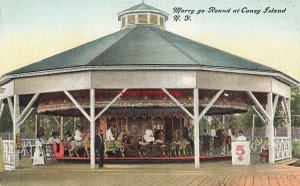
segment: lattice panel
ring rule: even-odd
[[[3,140],[4,154],[4,160],[5,166],[5,170],[15,170],[15,161],[14,148],[14,144],[12,140]]]
[[[291,157],[291,152],[290,154],[291,150],[290,152],[291,144],[290,146],[291,139],[286,137],[279,137],[281,138],[276,138],[274,139],[275,145],[275,161],[289,158]]]
[[[263,150],[268,149],[268,138],[264,137],[263,138],[259,137],[254,137],[252,138],[247,138],[248,141],[250,141],[250,149],[252,153],[259,153]]]

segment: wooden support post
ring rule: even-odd
[[[13,132],[14,148],[13,146],[15,153],[14,152],[15,160],[15,166],[16,168],[19,167],[19,154],[20,152],[18,148],[18,143],[20,143],[20,127],[19,123],[16,122],[20,116],[20,110],[19,99],[19,95],[14,95],[14,102],[13,111],[14,109],[13,116],[14,116],[13,123]]]
[[[287,123],[287,136],[289,140],[289,157],[292,157],[292,134],[291,127],[292,129],[291,124],[291,101],[288,97],[286,100],[287,108],[287,112],[288,112],[287,116],[288,118],[286,119]]]
[[[62,115],[60,118],[60,136],[62,140],[64,137],[64,118]]]
[[[255,122],[255,116],[257,116],[253,114],[252,123],[252,139],[254,136]]]
[[[273,96],[272,92],[271,92],[267,94],[267,103],[266,110],[267,114],[270,118],[271,119],[267,121],[268,123],[267,127],[268,135],[268,139],[269,157],[269,163],[272,163],[273,165],[275,158],[275,152],[274,135],[274,122],[273,117],[274,119],[273,112]]]
[[[194,151],[195,157],[194,162],[195,164],[195,168],[200,168],[200,156],[199,133],[199,118],[198,120],[199,114],[199,92],[198,88],[195,88],[193,92],[194,110],[194,115],[193,119],[194,127]]]
[[[39,116],[37,113],[35,116],[35,136],[39,135],[38,134],[38,132],[40,128]]]
[[[90,165],[91,169],[94,169],[95,167],[95,145],[94,147],[95,141],[95,89],[90,89],[90,122],[90,153],[91,151],[90,158]]]

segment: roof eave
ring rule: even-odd
[[[244,69],[224,68],[219,67],[219,68],[214,67],[202,66],[203,67],[195,66],[177,66],[155,65],[146,65],[148,66],[142,65],[141,66],[135,65],[128,65],[124,66],[100,66],[102,67],[96,66],[87,66],[67,68],[61,69],[57,69],[41,71],[24,73],[16,74],[5,75],[0,78],[0,86],[4,85],[13,79],[18,78],[47,75],[52,74],[66,73],[75,72],[85,71],[108,70],[199,70],[208,71],[223,72],[227,72],[242,74],[258,75],[271,76],[293,87],[300,87],[300,82],[290,77],[289,76],[278,71],[274,72],[264,71],[256,71]]]

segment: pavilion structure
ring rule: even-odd
[[[95,153],[94,144],[96,119],[100,118],[111,108],[115,108],[127,91],[138,90],[159,90],[163,92],[165,98],[171,106],[178,108],[193,120],[194,130],[194,160],[196,169],[200,167],[199,133],[199,121],[206,115],[215,109],[229,104],[234,105],[242,104],[238,109],[231,109],[231,113],[240,112],[244,105],[253,105],[261,116],[266,119],[266,132],[270,157],[268,163],[273,163],[278,160],[291,157],[292,153],[291,138],[291,114],[290,103],[292,87],[299,86],[298,82],[287,75],[269,67],[259,64],[166,31],[165,26],[168,16],[166,12],[142,3],[118,13],[118,19],[121,23],[121,30],[114,33],[13,71],[1,77],[0,86],[3,91],[0,95],[0,109],[5,104],[9,105],[13,122],[13,132],[14,140],[13,145],[16,167],[18,167],[18,144],[20,140],[20,127],[34,106],[44,112],[51,113],[51,106],[59,95],[64,95],[63,102],[70,105],[64,110],[67,112],[52,112],[56,114],[69,114],[76,113],[85,117],[89,122],[91,134],[91,155],[90,164],[91,168],[95,168]],[[274,117],[276,109],[280,104],[283,108],[288,126],[288,136],[284,138],[274,138]],[[188,91],[188,100],[184,102],[171,92],[179,90]],[[102,93],[111,90],[118,90],[116,94],[100,104]],[[156,101],[155,107],[166,108],[166,106],[161,106]],[[217,109],[220,114],[227,110]],[[71,103],[73,107],[73,113],[69,109]],[[136,107],[132,104],[129,108]]]

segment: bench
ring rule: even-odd
[[[261,163],[263,159],[265,159],[267,163],[269,160],[269,150],[262,150],[261,154],[260,152],[260,157]]]

